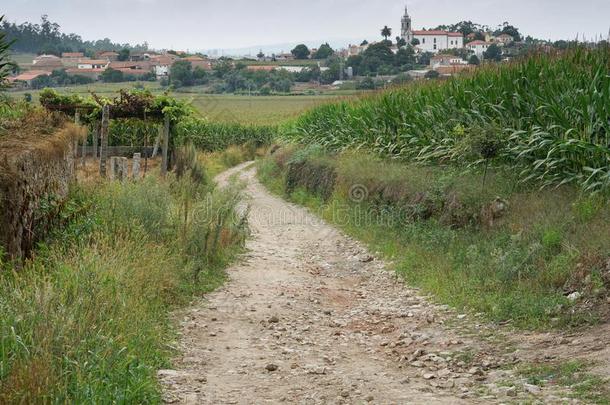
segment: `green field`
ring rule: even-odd
[[[308,109],[330,101],[334,101],[340,98],[354,94],[354,92],[345,92],[337,91],[315,95],[272,96],[253,96],[222,94],[218,95],[199,92],[197,87],[188,92],[175,92],[174,96],[182,100],[189,100],[201,115],[215,121],[244,123],[245,124],[277,124],[294,117]],[[108,97],[116,95],[121,88],[133,88],[134,83],[94,83],[96,84],[57,88],[56,90],[61,93],[87,95],[91,92]],[[26,93],[32,94],[34,102],[38,101],[39,90],[26,90],[8,93],[19,99]],[[145,88],[156,94],[166,91],[157,83],[142,83]]]

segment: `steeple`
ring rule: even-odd
[[[405,6],[405,13],[401,21],[401,33],[406,42],[409,43],[411,42],[413,38],[412,31],[412,22],[411,18],[408,13],[408,8],[406,4]]]

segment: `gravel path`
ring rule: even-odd
[[[374,258],[360,244],[320,221],[306,210],[271,195],[256,179],[254,169],[246,163],[221,175],[218,180],[222,184],[235,173],[247,183],[246,193],[250,198],[250,223],[253,233],[242,261],[228,270],[230,279],[224,287],[209,295],[197,305],[181,312],[180,358],[176,359],[176,370],[161,370],[158,375],[165,388],[164,398],[167,403],[200,404],[300,403],[309,404],[342,403],[410,404],[425,403],[501,403],[542,397],[547,394],[536,387],[502,387],[494,382],[513,379],[507,366],[516,359],[495,340],[493,329],[469,317],[432,303],[417,290],[406,286],[385,268],[386,264]],[[544,402],[559,398],[550,396]]]

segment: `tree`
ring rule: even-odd
[[[214,65],[213,69],[215,73],[216,76],[221,79],[225,77],[225,76],[233,70],[233,63],[230,59],[222,58]]]
[[[407,43],[405,39],[401,37],[396,37],[396,43],[399,48],[403,47],[407,45]]]
[[[348,57],[346,64],[348,67],[352,67],[354,75],[360,75],[362,62],[363,62],[363,56],[361,55],[353,55]]]
[[[300,44],[295,47],[291,52],[295,59],[300,60],[308,59],[310,52],[309,48],[304,44]]]
[[[259,60],[264,59],[265,55],[261,49],[257,55],[257,57]]]
[[[363,40],[360,45],[361,46],[365,46],[369,44],[370,43],[366,40]]]
[[[502,51],[500,47],[496,44],[491,44],[488,48],[484,53],[483,55],[484,59],[498,62],[502,60]]]
[[[392,29],[390,28],[386,25],[381,31],[381,34],[384,38],[386,42],[388,39],[392,34]]]
[[[380,59],[384,64],[394,64],[394,54],[388,44],[389,41],[385,41],[370,45],[363,53],[364,58],[376,57]]]
[[[360,90],[374,90],[376,87],[374,80],[370,77],[366,77],[356,84],[356,88]]]
[[[436,79],[440,77],[440,73],[434,70],[430,70],[425,74],[425,78],[428,79]]]
[[[510,35],[513,39],[514,41],[519,42],[521,41],[522,37],[519,31],[519,29],[512,25],[507,22],[504,22],[500,29],[496,30],[493,34],[497,36],[504,34]]]
[[[413,47],[410,46],[406,47],[400,48],[395,57],[395,65],[401,67],[399,66],[411,65],[415,64],[415,59]]]
[[[9,58],[9,50],[12,43],[6,40],[6,36],[4,32],[0,30],[0,87],[3,85],[12,68],[13,64]],[[0,24],[2,21],[5,16],[0,16]]]
[[[173,83],[175,87],[185,86],[189,86],[193,85],[193,76],[192,65],[190,61],[177,61],[171,66],[170,71],[170,76]]]
[[[430,65],[430,61],[433,55],[432,53],[428,52],[424,52],[420,54],[419,55],[417,61],[418,64],[427,66]]]
[[[480,59],[477,57],[478,56],[473,54],[469,59],[469,64],[472,65],[480,65]]]
[[[414,46],[420,45],[420,40],[416,38],[413,38],[411,42],[411,45]]]
[[[118,57],[118,61],[125,61],[129,60],[130,54],[130,50],[126,48],[122,49],[117,53],[119,53]]]
[[[312,56],[313,59],[326,59],[333,55],[334,51],[331,46],[327,43],[326,43],[321,45],[318,49]]]
[[[14,23],[9,23],[5,21],[0,24],[0,31],[4,32],[8,41],[17,40],[12,46],[12,50],[16,52],[43,53],[51,53],[59,56],[63,52],[82,52],[90,56],[96,51],[107,50],[118,51],[125,48],[142,51],[147,49],[149,45],[145,44],[132,46],[128,44],[122,44],[114,43],[108,39],[104,39],[95,41],[84,41],[79,35],[62,33],[58,24],[53,22],[46,16],[42,16],[40,24],[34,24],[27,22],[18,25]]]
[[[555,42],[554,42],[553,46],[557,49],[562,50],[564,50],[568,48],[569,44],[567,41],[563,40],[559,40]]]
[[[100,76],[102,81],[106,83],[117,83],[125,81],[125,78],[123,72],[121,71],[110,68],[108,68]]]

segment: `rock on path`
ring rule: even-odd
[[[270,195],[256,179],[255,170],[244,164],[225,173],[217,179],[221,184],[236,173],[247,183],[246,193],[250,196],[250,223],[253,233],[242,261],[228,270],[230,281],[193,307],[181,312],[180,358],[175,360],[176,370],[164,370],[159,373],[166,403],[203,404],[296,403],[315,404],[338,403],[414,404],[446,403],[450,404],[503,402],[533,395],[521,389],[492,390],[487,385],[490,381],[511,378],[499,367],[511,362],[510,356],[498,353],[489,341],[478,337],[485,334],[485,327],[473,326],[473,321],[442,306],[432,304],[415,289],[408,288],[358,243],[317,219],[306,210]]]

